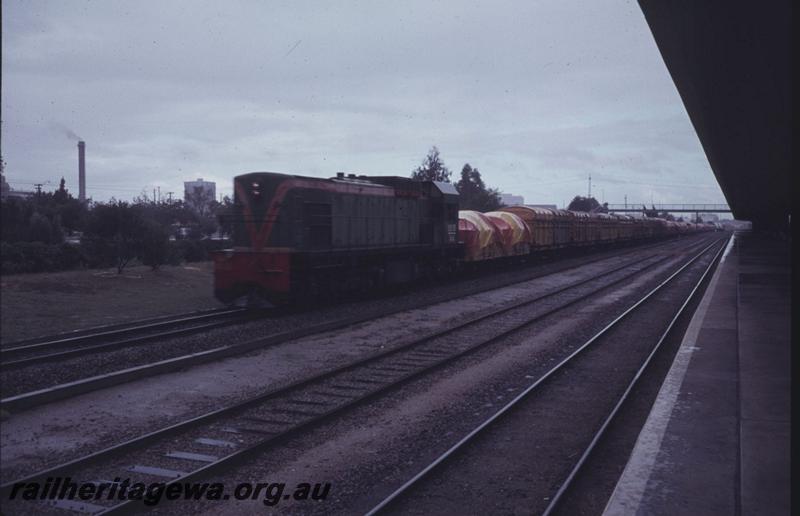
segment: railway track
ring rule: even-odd
[[[15,483],[37,481],[51,477],[68,475],[74,480],[94,481],[98,479],[129,478],[133,481],[179,483],[189,482],[229,468],[256,453],[327,421],[390,390],[438,369],[514,334],[536,322],[567,309],[614,286],[646,273],[656,266],[668,267],[681,266],[670,278],[675,276],[718,243],[704,240],[694,245],[704,249],[684,264],[685,257],[654,254],[620,265],[605,273],[564,286],[488,312],[470,321],[460,323],[319,374],[271,390],[247,400],[150,433],[0,486],[0,492],[5,499]],[[95,504],[77,506],[73,503],[53,502],[51,509],[55,511],[80,509],[107,514],[121,513],[142,508],[136,501],[113,503],[102,500]],[[489,334],[482,335],[478,328],[489,329]]]
[[[6,370],[15,369],[82,356],[115,350],[124,347],[130,347],[168,338],[178,337],[252,320],[264,315],[240,308],[225,308],[196,313],[190,313],[110,327],[106,327],[12,343],[0,348],[0,367]]]
[[[35,406],[158,374],[174,371],[182,368],[249,352],[315,334],[342,328],[405,310],[409,307],[392,306],[387,308],[362,312],[358,315],[313,325],[305,325],[300,328],[248,341],[199,350],[187,355],[165,358],[142,365],[124,368],[55,385],[45,385],[37,389],[12,395],[0,400],[0,408],[8,411],[25,410]],[[466,289],[455,296],[435,297],[427,305],[500,288],[581,267],[597,262],[621,258],[655,248],[664,251],[686,244],[680,240],[670,240],[632,248],[620,253],[602,256],[545,272],[535,271],[531,274],[515,275],[510,279],[489,285]],[[98,352],[107,352],[120,349],[125,345],[117,342],[101,348]],[[46,363],[35,359],[17,365],[17,369]],[[133,346],[169,337],[163,334],[146,341],[134,341]],[[72,357],[91,354],[91,350],[77,351]],[[62,354],[62,360],[71,357]]]
[[[193,311],[177,314],[171,314],[149,318],[94,326],[80,329],[70,330],[54,334],[49,334],[6,342],[3,342],[3,346],[15,347],[72,337],[80,337],[92,334],[100,333],[106,331],[123,330],[127,328],[153,323],[166,322],[176,318],[191,316],[199,316],[213,314],[222,311],[229,310],[229,308],[213,308],[201,310]]]
[[[515,413],[544,414],[551,413],[537,405],[537,396],[548,386],[552,386],[552,391],[564,390],[567,383],[592,371],[591,352],[615,353],[624,348],[619,345],[609,347],[614,331],[650,302],[658,301],[657,294],[669,286],[697,260],[713,252],[713,257],[669,321],[656,341],[631,373],[629,380],[623,384],[620,395],[613,400],[612,407],[594,430],[568,472],[544,498],[547,502],[542,514],[549,516],[557,512],[562,501],[590,456],[650,365],[663,344],[676,327],[676,323],[701,289],[727,245],[715,243],[702,251],[650,291],[558,363],[536,379],[511,401],[475,427],[461,439],[367,512],[367,516],[388,513],[400,513],[411,507],[423,512],[427,510],[421,502],[448,488],[447,480],[453,477],[444,473],[437,477],[438,473],[452,466],[454,475],[459,475],[459,482],[470,482],[465,477],[464,464],[476,464],[472,471],[487,467],[484,454],[497,451],[489,442],[498,435],[490,433],[507,422]],[[529,442],[534,441],[544,443],[528,421],[525,431],[515,434]],[[507,437],[515,433],[510,430],[502,434],[505,450],[520,450],[525,446]],[[543,467],[541,463],[531,462],[528,455],[519,459],[528,469]],[[533,504],[539,497],[527,490],[529,503]],[[570,396],[576,398],[581,396],[580,392],[570,391]],[[562,405],[559,410],[570,411],[571,407]],[[512,473],[505,472],[504,478],[511,478]],[[447,490],[451,497],[459,495]],[[530,504],[525,511],[534,511]],[[481,510],[474,504],[471,510]],[[480,448],[481,442],[486,443],[485,448]],[[514,486],[506,485],[507,489],[513,490]]]
[[[387,309],[371,310],[353,317],[348,317],[270,335],[254,340],[220,346],[170,358],[164,358],[142,365],[124,368],[56,385],[46,385],[38,389],[13,395],[0,400],[0,408],[8,411],[25,410],[39,405],[158,374],[174,371],[186,367],[241,354],[315,334],[342,328],[392,314],[409,308],[393,306]],[[3,369],[9,371],[92,354],[113,351],[129,346],[136,346],[165,339],[252,320],[254,316],[238,309],[232,310],[227,309],[197,316],[211,318],[219,316],[221,320],[184,328],[160,331],[146,335],[93,344],[76,345],[73,339],[103,339],[103,334],[124,335],[130,331],[141,331],[148,327],[157,327],[161,324],[173,325],[181,323],[170,321],[146,321],[142,324],[117,328],[106,328],[99,332],[87,332],[83,335],[71,335],[66,338],[59,337],[48,342],[37,342],[8,347],[9,358],[1,364]],[[634,247],[617,254],[602,256],[545,272],[535,271],[531,274],[523,274],[492,285],[492,290],[581,267],[597,262],[619,258],[654,248],[663,251],[686,244],[680,239]],[[480,293],[487,289],[479,287],[459,292],[456,296],[435,297],[426,304],[432,304]],[[54,347],[63,346],[76,346],[62,351],[53,351]],[[24,353],[31,353],[33,349],[39,349],[38,354],[25,356]],[[64,340],[68,342],[55,344]]]

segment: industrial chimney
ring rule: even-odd
[[[79,173],[79,198],[80,202],[85,202],[86,198],[86,191],[85,186],[86,182],[85,173],[85,141],[79,141],[78,144]]]

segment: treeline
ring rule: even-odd
[[[211,251],[228,247],[226,239],[232,232],[232,201],[227,197],[221,202],[203,198],[201,191],[188,204],[181,201],[156,201],[143,196],[128,202],[113,199],[104,203],[82,203],[70,194],[63,179],[55,192],[40,192],[28,198],[9,196],[2,200],[0,239],[1,274],[56,271],[84,268],[116,267],[118,274],[134,261],[157,269],[160,265],[207,260]],[[466,163],[455,186],[460,195],[460,208],[486,212],[502,207],[498,190],[485,185],[478,169]],[[442,160],[436,147],[432,147],[422,164],[411,173],[417,179],[451,182],[451,173]]]
[[[460,178],[454,185],[459,193],[459,207],[463,210],[474,210],[485,212],[496,210],[503,205],[500,198],[499,190],[495,188],[489,188],[484,182],[478,169],[467,163],[462,167]],[[451,182],[451,172],[445,165],[436,146],[433,146],[420,166],[415,169],[411,175],[412,179]]]
[[[126,202],[113,199],[108,202],[85,204],[74,198],[66,189],[63,178],[59,189],[54,192],[41,192],[29,198],[9,197],[2,200],[2,215],[0,227],[0,253],[2,260],[0,271],[4,274],[66,270],[80,268],[96,268],[115,267],[120,274],[128,264],[137,262],[157,269],[160,265],[207,260],[211,251],[228,246],[225,238],[231,234],[232,201],[226,197],[223,202],[209,201],[203,210],[191,208],[181,201],[158,202],[142,197]]]

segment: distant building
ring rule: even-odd
[[[9,190],[2,195],[3,199],[11,198],[28,199],[33,198],[36,194],[36,192],[31,191]]]
[[[36,193],[32,191],[25,191],[15,190],[11,188],[9,184],[5,179],[5,177],[0,175],[0,198],[4,199],[11,198],[20,198],[24,199],[33,197]]]
[[[211,205],[216,199],[216,186],[215,182],[205,181],[200,177],[195,181],[190,181],[184,182],[184,201],[186,205],[203,215],[207,212]]]
[[[501,203],[507,206],[522,205],[524,204],[524,198],[525,197],[506,193],[500,193],[500,199]]]
[[[530,207],[534,207],[552,209],[558,209],[556,204],[527,204],[526,206]]]

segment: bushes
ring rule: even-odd
[[[40,242],[0,242],[0,255],[1,260],[0,273],[7,274],[47,272],[53,272],[83,268],[103,268],[116,266],[115,254],[109,242],[92,239],[83,239],[80,246],[65,244],[47,244]],[[155,263],[163,263],[171,265],[178,265],[184,262],[198,262],[210,259],[210,252],[226,248],[230,242],[215,240],[186,240],[172,241],[162,248],[159,241],[150,248],[150,253],[144,253],[139,259],[142,264],[151,266]]]
[[[2,274],[57,271],[82,267],[95,268],[116,267],[119,274],[128,263],[142,263],[156,269],[163,263],[177,265],[184,261],[193,262],[208,260],[211,251],[227,247],[228,241],[203,239],[215,231],[216,223],[213,217],[200,217],[180,203],[155,203],[138,201],[133,204],[112,199],[107,203],[96,203],[89,207],[68,195],[62,182],[62,188],[54,194],[42,193],[31,199],[3,199],[0,204],[2,219],[0,241],[2,245]],[[169,241],[170,229],[176,225],[189,229],[190,240]],[[81,231],[80,246],[64,245],[64,228]]]
[[[5,274],[40,272],[70,270],[83,266],[86,261],[84,256],[80,249],[66,244],[47,244],[40,242],[19,242],[13,243],[1,242],[0,247],[1,264],[0,271]]]
[[[0,271],[4,274],[11,274],[25,271],[20,269],[23,265],[27,265],[24,252],[21,244],[12,244],[5,242],[0,242]]]
[[[20,206],[3,203],[3,212],[16,217],[17,224],[26,224],[26,239],[35,241],[2,241],[2,266],[0,270],[3,274],[58,271],[84,267],[95,268],[116,267],[121,274],[125,266],[136,261],[156,269],[162,264],[167,263],[177,265],[183,261],[192,262],[208,260],[210,251],[224,247],[226,242],[194,239],[169,242],[169,227],[148,215],[147,206],[115,201],[106,204],[98,204],[84,216],[84,230],[79,247],[62,244],[61,220],[58,213],[51,219],[39,212],[13,211]],[[13,227],[4,223],[3,236],[20,236],[13,232]]]
[[[53,195],[44,193],[31,199],[10,198],[0,201],[0,239],[7,243],[40,241],[49,244],[59,244],[63,242],[63,229],[71,231],[80,229],[80,223],[86,212],[86,206],[79,201],[70,197],[65,199]]]

